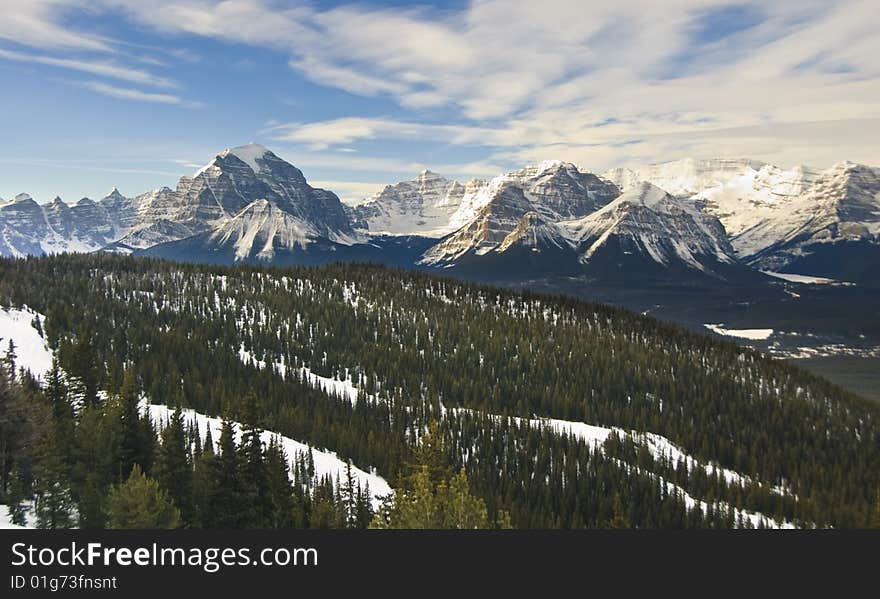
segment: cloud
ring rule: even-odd
[[[864,136],[880,136],[880,127],[872,117],[880,112],[880,61],[875,60],[880,36],[874,0],[803,0],[797,3],[763,0],[595,0],[586,7],[580,0],[474,0],[462,8],[378,7],[356,2],[324,9],[312,4],[290,4],[266,0],[93,0],[88,10],[112,12],[169,36],[193,35],[264,48],[286,55],[290,67],[312,81],[359,96],[380,96],[399,105],[401,115],[364,118],[353,98],[349,117],[281,124],[270,133],[279,141],[318,153],[367,141],[397,139],[486,147],[486,165],[543,158],[579,159],[593,165],[674,159],[688,153],[707,155],[741,154],[818,163],[832,156],[880,162],[880,148],[863,142]],[[52,30],[71,9],[84,6],[80,0],[41,0],[22,10],[29,22],[30,39]],[[109,43],[86,33],[84,43]],[[788,134],[797,144],[772,138]],[[0,38],[10,28],[0,20]]]
[[[112,51],[112,43],[107,38],[72,29],[60,23],[66,15],[87,5],[84,1],[76,0],[4,0],[0,18],[0,39],[42,49],[65,50],[69,49],[106,52]]]
[[[55,57],[0,49],[0,59],[44,65],[77,71],[135,83],[165,88],[175,87],[175,84],[166,78],[157,76],[144,70],[130,68],[102,61],[95,61]]]
[[[187,101],[175,95],[168,94],[147,92],[136,89],[119,87],[96,81],[89,81],[76,84],[95,92],[111,97],[120,99],[162,104],[177,105],[192,108],[198,108],[204,106],[200,103]]]
[[[349,144],[367,139],[417,139],[427,141],[440,141],[463,145],[492,145],[494,137],[504,135],[504,131],[487,128],[458,125],[430,124],[402,121],[386,118],[345,117],[343,118],[304,124],[296,123],[282,124],[268,128],[267,132],[275,139],[280,141],[304,143],[314,150],[321,150],[332,146]]]

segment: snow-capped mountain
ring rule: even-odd
[[[115,228],[106,210],[86,197],[71,206],[58,197],[48,204],[40,205],[27,194],[19,194],[10,202],[0,206],[0,255],[15,256],[36,255],[66,252],[87,252],[99,249],[112,239]]]
[[[212,230],[225,224],[256,200],[265,200],[283,212],[309,223],[317,234],[339,242],[356,238],[343,204],[333,192],[309,187],[301,171],[278,157],[262,146],[252,144],[225,150],[193,175],[180,178],[176,191],[160,190],[141,197],[137,207],[140,226],[135,231],[143,229],[144,225],[168,221],[182,226],[171,230],[163,223],[162,228],[186,236]],[[174,237],[163,241],[174,241]]]
[[[766,270],[783,270],[837,277],[850,273],[860,276],[862,269],[852,262],[866,260],[875,266],[880,255],[880,177],[876,168],[848,162],[840,163],[824,171],[800,165],[786,171],[776,166],[752,161],[703,161],[685,160],[638,169],[615,169],[602,175],[627,190],[640,181],[648,181],[679,197],[688,198],[720,219],[739,258],[756,267]]]
[[[489,181],[456,182],[426,170],[411,180],[390,185],[357,207],[346,207],[334,193],[310,186],[301,171],[264,147],[254,144],[224,150],[198,171],[180,179],[175,189],[163,187],[129,198],[115,188],[98,202],[85,198],[71,205],[58,198],[42,206],[25,193],[0,205],[0,255],[18,256],[69,251],[84,252],[100,250],[215,261],[265,260],[288,264],[349,260],[371,261],[424,268],[452,268],[478,276],[502,270],[510,274],[599,271],[606,265],[636,265],[715,276],[732,266],[854,280],[875,275],[880,261],[880,170],[845,162],[823,171],[800,166],[788,170],[749,159],[683,160],[641,168],[612,170],[598,176],[561,161],[548,161],[497,176]]]
[[[299,247],[303,249],[310,243],[321,236],[312,224],[281,209],[267,200],[261,199],[253,202],[227,222],[210,233],[207,238],[207,243],[218,248],[233,247],[236,261],[254,258],[270,261],[275,255],[277,249],[291,251]]]
[[[715,217],[699,209],[687,200],[674,197],[657,186],[645,182],[627,191],[606,206],[582,218],[561,223],[572,244],[578,248],[579,261],[588,267],[650,266],[679,270],[683,268],[711,272],[718,266],[737,264],[737,259],[720,221]]]
[[[456,181],[449,180],[425,169],[415,179],[387,186],[367,201],[354,207],[353,214],[356,228],[375,234],[402,235],[419,235],[429,237],[441,237],[454,231],[454,227],[451,223],[452,218],[460,207],[464,196],[483,184],[482,182],[474,182],[468,187]]]
[[[736,177],[752,171],[759,171],[766,163],[747,159],[701,159],[685,158],[685,159],[635,168],[616,168],[603,173],[602,177],[615,183],[620,189],[625,191],[637,186],[643,181],[647,181],[676,196],[692,196],[708,189],[722,185]]]
[[[850,273],[860,276],[869,272],[866,268],[870,268],[875,275],[880,275],[880,187],[880,170],[854,163],[844,162],[818,174],[810,186],[800,195],[786,202],[778,218],[766,218],[734,237],[733,242],[754,266],[767,270],[789,270],[796,272],[803,267],[811,274],[846,278]]]
[[[504,252],[514,246],[527,246],[539,252],[543,246],[560,249],[569,247],[569,243],[554,223],[590,214],[620,195],[616,186],[589,173],[583,173],[573,164],[555,161],[529,167],[497,177],[487,184],[476,187],[470,195],[466,194],[452,220],[464,222],[455,232],[425,253],[421,263],[428,265],[448,264],[467,256],[481,256],[491,252]],[[469,218],[463,218],[466,210]]]
[[[273,207],[272,215],[280,220],[274,228],[282,236],[281,245],[286,248],[284,234],[289,228],[289,217],[307,225],[309,238],[320,237],[339,243],[351,243],[359,238],[352,225],[345,207],[334,193],[309,186],[301,172],[262,146],[253,144],[223,151],[208,164],[191,176],[182,177],[175,190],[164,187],[130,198],[123,195],[115,188],[97,203],[85,198],[71,207],[58,198],[42,207],[25,193],[0,208],[0,255],[35,255],[65,251],[94,251],[102,248],[127,253],[213,231],[236,220],[240,213],[258,201],[265,201]],[[273,225],[266,224],[266,230],[273,230]]]

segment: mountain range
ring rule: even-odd
[[[86,197],[71,205],[58,198],[42,206],[26,193],[0,204],[0,255],[13,256],[103,251],[209,262],[267,261],[280,264],[313,264],[343,260],[380,262],[485,278],[564,274],[615,280],[636,277],[740,281],[762,278],[761,270],[862,281],[877,277],[880,260],[880,169],[845,161],[823,171],[802,167],[787,170],[754,160],[682,160],[635,169],[619,168],[600,174],[585,172],[569,162],[547,161],[487,180],[454,181],[425,170],[414,179],[390,185],[355,207],[344,204],[333,192],[310,186],[301,171],[262,146],[253,144],[225,150],[192,175],[182,177],[174,190],[165,187],[127,198],[115,189],[97,202]]]

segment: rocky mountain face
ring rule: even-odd
[[[855,262],[864,262],[876,272],[880,249],[880,179],[877,168],[843,161],[824,171],[801,166],[786,170],[772,165],[751,161],[702,161],[686,160],[638,169],[616,169],[603,175],[625,189],[646,180],[681,198],[688,199],[721,221],[737,255],[742,261],[763,270],[813,274],[833,277],[864,276],[866,270]]]
[[[100,250],[215,261],[261,260],[282,263],[316,263],[339,260],[365,260],[429,268],[457,269],[479,276],[501,271],[526,277],[543,272],[665,272],[722,277],[736,268],[808,274],[838,278],[872,276],[880,262],[880,169],[843,162],[823,172],[803,166],[787,170],[753,160],[683,160],[641,168],[612,170],[598,176],[565,162],[549,161],[507,173],[488,181],[457,182],[425,170],[412,180],[390,185],[358,206],[348,208],[331,192],[310,186],[301,171],[262,146],[250,145],[225,150],[192,175],[181,178],[175,189],[164,187],[128,198],[115,189],[97,202],[85,198],[70,206],[58,198],[41,206],[25,193],[0,204],[0,256]]]
[[[590,214],[614,199],[620,192],[616,186],[589,173],[581,173],[574,164],[553,161],[508,173],[476,188],[470,197],[464,197],[459,213],[465,208],[473,211],[473,215],[451,235],[424,254],[421,263],[427,265],[448,265],[464,257],[483,256],[490,252],[501,253],[513,248],[526,246],[539,253],[543,247],[560,249],[569,248],[570,244],[555,223]]]
[[[604,207],[582,218],[562,223],[571,241],[578,249],[579,259],[585,266],[618,267],[647,263],[655,267],[680,269],[682,266],[713,274],[717,266],[737,264],[737,259],[720,221],[712,215],[700,210],[687,200],[678,199],[656,186],[644,182],[624,193]]]
[[[233,235],[237,223],[248,217],[246,209],[255,209],[254,202],[265,202],[273,208],[270,212],[277,223],[263,222],[264,229],[278,231],[284,247],[290,219],[295,219],[310,238],[325,238],[338,243],[351,243],[358,239],[345,207],[332,192],[309,186],[302,172],[261,146],[251,145],[225,150],[192,176],[182,177],[175,190],[163,187],[129,199],[115,189],[98,203],[86,198],[71,207],[58,198],[42,207],[26,195],[0,207],[0,255],[20,255],[54,253],[65,251],[94,251],[100,249],[128,253],[230,226]],[[258,235],[235,240],[238,245],[259,239]]]
[[[454,231],[451,224],[452,218],[461,206],[462,200],[466,193],[472,194],[483,182],[476,182],[469,187],[447,179],[425,169],[415,179],[387,186],[367,201],[353,208],[353,221],[356,228],[375,234],[402,235],[420,235],[428,237],[441,237]]]

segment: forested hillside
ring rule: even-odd
[[[364,471],[376,470],[403,497],[418,498],[421,487],[466,498],[477,516],[433,522],[439,526],[596,527],[864,526],[869,524],[880,478],[880,409],[804,371],[736,345],[702,336],[626,311],[565,298],[522,294],[372,266],[348,265],[294,269],[185,265],[104,255],[71,255],[0,261],[0,308],[28,308],[46,317],[37,323],[60,367],[40,383],[5,364],[3,375],[4,405],[43,407],[43,442],[53,449],[22,448],[4,453],[3,492],[19,484],[21,501],[41,499],[39,470],[52,460],[82,526],[109,526],[124,489],[155,482],[154,491],[177,510],[176,526],[367,526],[411,523],[390,500],[379,506],[368,490],[348,481],[314,480],[305,455],[289,456],[259,442],[259,431],[268,430],[335,453]],[[232,462],[204,467],[205,438],[180,417],[157,438],[156,425],[137,411],[141,393],[147,401],[242,423],[239,448],[230,430],[209,459]],[[234,492],[250,483],[260,489],[257,512],[238,521],[228,515],[254,498]],[[3,437],[15,440],[15,428],[4,424]],[[293,458],[292,484],[282,483]],[[96,455],[118,456],[96,465]],[[108,448],[88,446],[96,438]]]

